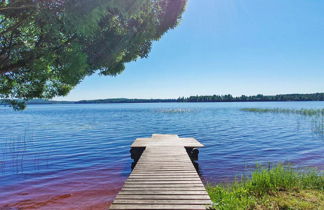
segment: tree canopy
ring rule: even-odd
[[[25,101],[35,98],[49,99],[58,96],[64,96],[85,77],[94,73],[114,76],[122,72],[125,68],[124,64],[137,59],[147,57],[153,41],[159,39],[166,31],[175,27],[179,21],[187,0],[17,0],[0,0],[0,98],[7,100],[16,109],[24,109]]]

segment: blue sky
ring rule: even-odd
[[[186,10],[179,26],[173,30],[168,31],[160,40],[154,43],[149,58],[135,61],[126,65],[126,70],[116,77],[109,77],[95,75],[85,78],[68,96],[55,99],[71,100],[126,97],[131,98],[176,98],[180,96],[219,94],[246,95],[262,94],[303,93],[324,92],[324,1],[318,0],[189,0]]]

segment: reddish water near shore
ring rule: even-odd
[[[56,174],[54,178],[36,180],[19,185],[1,188],[0,199],[0,206],[5,209],[87,209],[104,209],[111,204],[114,198],[121,188],[126,177],[119,173],[121,169],[109,170],[96,170],[89,168],[87,172],[74,173],[69,176]]]
[[[316,119],[294,115],[267,113],[254,113],[244,112],[239,109],[245,107],[279,108],[324,108],[324,102],[291,102],[289,103],[220,103],[124,104],[59,105],[39,105],[29,106],[27,110],[22,112],[15,112],[7,107],[0,107],[0,210],[25,209],[63,210],[68,209],[106,209],[110,204],[120,189],[130,173],[132,161],[129,154],[130,144],[138,137],[147,137],[154,133],[177,134],[183,137],[194,137],[207,147],[200,150],[199,159],[199,172],[204,182],[227,182],[244,173],[248,173],[254,168],[256,163],[281,162],[289,162],[298,167],[316,167],[324,170],[324,141],[322,128],[318,126]]]

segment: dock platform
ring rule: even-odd
[[[196,159],[198,154],[197,148],[203,147],[203,145],[193,138],[180,138],[176,135],[163,135],[153,134],[151,138],[138,138],[131,146],[132,157],[136,164],[132,172],[110,207],[110,209],[205,209],[211,205],[211,201],[197,172],[193,164],[193,159]]]

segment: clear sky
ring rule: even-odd
[[[124,72],[116,77],[109,77],[94,75],[85,79],[66,97],[55,98],[61,100],[71,100],[126,97],[131,98],[176,98],[180,96],[219,94],[246,95],[262,94],[303,93],[324,92],[324,1],[320,0],[189,0],[180,25],[176,28],[167,32],[160,40],[154,43],[149,58],[127,64]]]

